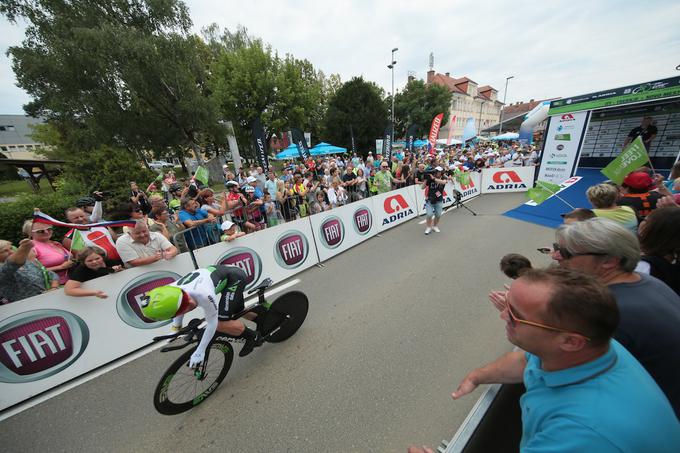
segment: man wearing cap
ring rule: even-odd
[[[434,168],[434,174],[426,174],[422,187],[425,191],[426,226],[425,235],[429,235],[432,231],[440,233],[438,225],[443,209],[443,197],[444,189],[448,179],[442,179],[443,168],[439,166]]]
[[[635,210],[640,221],[644,220],[651,211],[656,208],[657,202],[662,196],[657,192],[651,190],[655,187],[651,176],[645,172],[641,171],[637,171],[631,173],[625,177],[622,184],[627,193],[620,198],[618,202],[618,206],[629,206]]]

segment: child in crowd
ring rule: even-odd
[[[270,193],[265,192],[264,197],[264,209],[266,214],[267,222],[267,226],[270,227],[275,226],[279,224],[279,214],[274,201],[272,201],[272,197]]]
[[[529,259],[522,255],[513,253],[504,255],[500,262],[500,270],[508,277],[512,279],[517,279],[525,270],[533,268]]]
[[[244,236],[246,233],[239,231],[235,223],[230,221],[226,221],[221,224],[221,229],[223,233],[219,240],[226,242],[230,242],[234,240],[239,237]]]

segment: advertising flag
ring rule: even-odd
[[[409,152],[413,152],[415,137],[415,136],[417,129],[417,124],[413,124],[408,128],[407,133],[407,138],[406,136],[407,144],[407,148]]]
[[[206,186],[209,184],[209,174],[207,169],[201,166],[199,166],[196,170],[194,175],[195,179],[201,182]]]
[[[305,139],[304,135],[302,131],[296,128],[291,128],[291,133],[293,142],[297,148],[298,152],[300,156],[305,162],[309,160],[311,155]]]
[[[353,128],[351,124],[350,123],[350,128],[351,144],[351,148],[353,153],[355,153],[357,152],[356,147],[355,140],[353,132]]]
[[[438,139],[439,132],[443,119],[444,113],[439,113],[441,114],[436,115],[431,123],[431,127],[428,140],[430,145],[431,149],[435,148],[437,137]]]
[[[382,154],[389,162],[391,159],[393,135],[393,124],[389,123],[384,132],[383,146],[383,150]]]
[[[455,116],[456,115],[452,116],[449,126],[449,128],[447,140],[446,145],[449,146],[450,146],[455,122],[457,117]]]
[[[74,230],[73,233],[71,245],[70,250],[72,253],[83,249],[86,245],[81,233],[79,230]]]
[[[639,168],[649,161],[649,157],[640,135],[635,139],[622,151],[620,155],[600,171],[611,180],[618,184],[622,183],[624,178],[630,173]]]
[[[260,165],[263,169],[265,174],[268,173],[269,169],[268,159],[266,145],[266,138],[264,130],[262,126],[261,120],[259,116],[258,116],[253,123],[252,128],[253,136],[257,157]]]
[[[537,180],[534,188],[529,189],[527,192],[527,197],[532,200],[537,204],[540,204],[552,196],[558,193],[560,189],[559,185],[549,182]]]

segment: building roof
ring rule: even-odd
[[[431,83],[446,87],[452,92],[467,95],[468,82],[477,85],[477,83],[466,76],[459,78],[452,77],[446,74],[434,73],[434,71],[429,71],[428,76],[427,83]],[[493,87],[486,85],[478,89],[479,96],[490,101],[490,96],[480,93],[483,92],[487,93],[492,90],[498,92]]]
[[[35,125],[44,123],[46,120],[39,118],[35,118],[23,115],[0,115],[0,145],[7,145],[39,144],[29,136],[34,132],[28,125]]]

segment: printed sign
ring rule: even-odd
[[[81,318],[67,311],[51,309],[44,309],[24,312],[3,320],[0,325],[0,382],[11,383],[31,382],[53,375],[68,367],[72,363],[84,352],[89,340],[89,330]]]
[[[247,279],[246,289],[253,287],[260,277],[262,272],[262,261],[259,255],[252,249],[245,247],[237,247],[229,249],[229,251],[221,256],[217,262],[217,264],[224,265],[230,265],[238,267],[246,273]]]
[[[482,194],[491,193],[524,192],[533,186],[533,179],[536,167],[532,167],[490,168],[486,168],[482,170]]]
[[[345,235],[342,220],[336,216],[331,216],[322,223],[319,228],[319,236],[323,245],[327,248],[332,249],[338,247],[342,242]]]
[[[373,224],[371,211],[368,207],[364,206],[360,206],[354,210],[353,216],[353,220],[352,224],[356,232],[360,235],[365,235],[369,233]]]
[[[577,112],[557,115],[550,118],[539,169],[537,175],[537,179],[559,184],[571,177],[575,171],[580,149],[580,145],[590,116],[589,112]]]
[[[417,207],[415,203],[414,192],[412,188],[407,187],[371,197],[377,212],[380,216],[379,230],[383,231],[392,227],[400,224],[416,216]]]
[[[309,252],[309,245],[304,234],[298,231],[288,231],[283,235],[277,239],[275,247],[275,259],[280,266],[286,269],[293,269],[299,267],[305,260]]]

